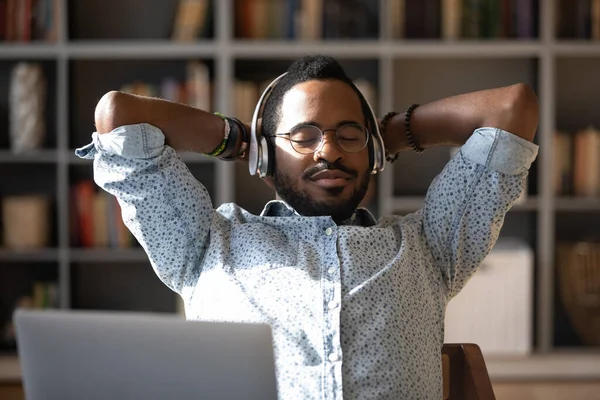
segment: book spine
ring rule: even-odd
[[[591,36],[591,4],[590,0],[577,0],[576,23],[576,37],[579,39],[589,39]]]
[[[593,40],[600,40],[600,0],[592,0],[591,20],[592,30],[592,34],[591,36]]]
[[[533,27],[534,23],[533,18],[533,4],[532,0],[519,0],[517,3],[517,37],[522,38],[533,38]]]
[[[464,14],[462,30],[464,38],[476,39],[482,37],[482,24],[483,4],[483,0],[464,0],[463,5],[463,16]]]
[[[442,7],[442,38],[449,40],[455,40],[460,38],[462,13],[461,0],[443,0]]]

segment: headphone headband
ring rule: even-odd
[[[258,122],[262,115],[259,117],[262,112],[263,105],[275,86],[288,72],[285,72],[271,82],[263,92],[254,111],[251,126],[251,135],[249,147],[249,171],[251,175],[255,175],[258,171],[261,178],[267,177],[267,168],[263,166],[262,160],[263,156],[261,147],[259,144],[262,137],[262,132],[259,132],[258,126]]]

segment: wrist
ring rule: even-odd
[[[389,162],[393,162],[397,159],[399,151],[412,150],[418,153],[422,153],[426,147],[424,137],[420,135],[421,129],[418,130],[419,134],[415,134],[415,117],[414,113],[419,106],[414,104],[408,108],[406,112],[400,113],[390,112],[384,117],[381,125],[383,137],[387,155],[386,157]]]
[[[390,119],[386,127],[384,134],[384,141],[386,149],[390,154],[394,154],[409,149],[408,141],[406,139],[404,123],[405,113],[400,113]]]

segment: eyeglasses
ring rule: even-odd
[[[276,133],[270,137],[286,137],[290,142],[293,149],[297,152],[303,154],[310,154],[315,152],[322,144],[325,132],[335,132],[334,139],[337,144],[344,152],[351,153],[358,153],[366,147],[369,137],[369,133],[366,127],[358,124],[345,124],[335,129],[322,130],[314,125],[299,125],[295,127],[288,133]]]

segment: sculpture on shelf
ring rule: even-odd
[[[46,133],[45,118],[45,108],[47,84],[41,64],[21,62],[16,65],[12,71],[10,86],[10,114],[9,118],[10,124],[10,130],[11,150],[15,153],[22,153],[42,147]]]
[[[600,243],[597,238],[591,240],[572,243],[561,243],[558,247],[558,268],[560,296],[574,329],[584,344],[594,346],[600,345]]]

